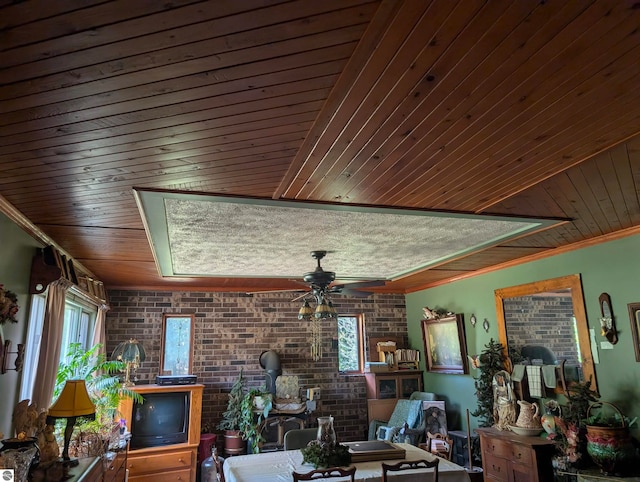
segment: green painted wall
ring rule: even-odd
[[[471,278],[407,295],[406,299],[408,330],[411,347],[424,351],[420,322],[423,307],[440,308],[464,314],[468,354],[479,354],[491,338],[499,340],[494,295],[495,289],[572,274],[581,274],[589,327],[595,329],[600,363],[596,365],[596,377],[602,400],[616,404],[630,418],[640,415],[640,363],[636,362],[634,349],[631,337],[627,304],[640,301],[640,234],[622,239]],[[471,369],[470,375],[453,375],[425,373],[425,390],[436,392],[446,401],[453,428],[466,429],[466,408],[473,412],[476,408],[474,377],[479,371]],[[605,291],[610,295],[619,334],[619,341],[612,350],[600,350],[600,342],[605,340],[600,336],[598,296]],[[479,319],[474,329],[469,322],[472,312]],[[490,326],[487,334],[481,326],[485,317],[489,320]],[[472,417],[471,424],[472,428],[478,425]]]
[[[29,279],[32,259],[37,247],[42,247],[36,241],[0,212],[0,283],[7,289],[16,293],[20,309],[17,315],[18,323],[0,325],[0,334],[4,340],[9,339],[12,343],[11,351],[14,351],[18,343],[25,343],[29,307],[27,302],[30,298],[28,294]],[[0,432],[7,436],[16,435],[11,433],[11,419],[13,407],[17,404],[20,386],[21,374],[14,371],[9,371],[5,374],[0,376],[0,393],[2,393],[2,400],[0,404]],[[25,357],[33,357],[34,354],[26,353]],[[10,361],[12,367],[13,357]]]

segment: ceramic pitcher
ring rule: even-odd
[[[516,422],[516,426],[526,428],[541,428],[539,413],[539,409],[537,403],[532,403],[520,400],[517,402],[520,407],[520,412],[518,418]]]

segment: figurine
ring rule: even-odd
[[[493,411],[494,421],[494,427],[500,430],[509,430],[509,426],[515,424],[516,418],[516,402],[513,390],[510,374],[503,370],[498,372],[494,375],[492,385],[493,385],[494,403]]]

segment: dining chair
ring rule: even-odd
[[[315,469],[309,472],[304,473],[292,472],[294,482],[302,481],[315,480],[350,476],[351,482],[355,482],[356,466],[351,466],[347,468],[340,467],[322,468]]]
[[[427,431],[427,440],[424,445],[426,446],[425,450],[436,455],[451,461],[453,453],[453,440],[449,437],[440,433],[433,434]]]
[[[393,464],[382,463],[382,482],[388,482],[387,473],[422,468],[433,468],[433,476],[431,480],[434,482],[438,482],[438,471],[439,459],[437,457],[432,461],[423,460],[403,461]]]
[[[300,449],[306,447],[310,441],[317,439],[317,428],[305,428],[303,429],[296,429],[288,430],[284,435],[283,442],[284,450],[291,450]]]

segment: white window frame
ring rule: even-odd
[[[338,368],[340,373],[347,374],[359,374],[364,373],[364,362],[365,358],[364,347],[364,343],[365,321],[364,314],[346,314],[344,315],[338,315],[337,329],[338,333]],[[355,328],[355,332],[351,335],[356,338],[358,355],[357,369],[346,370],[342,369],[340,361],[342,357],[341,354],[341,349],[339,340],[340,322],[341,318],[356,318]]]

